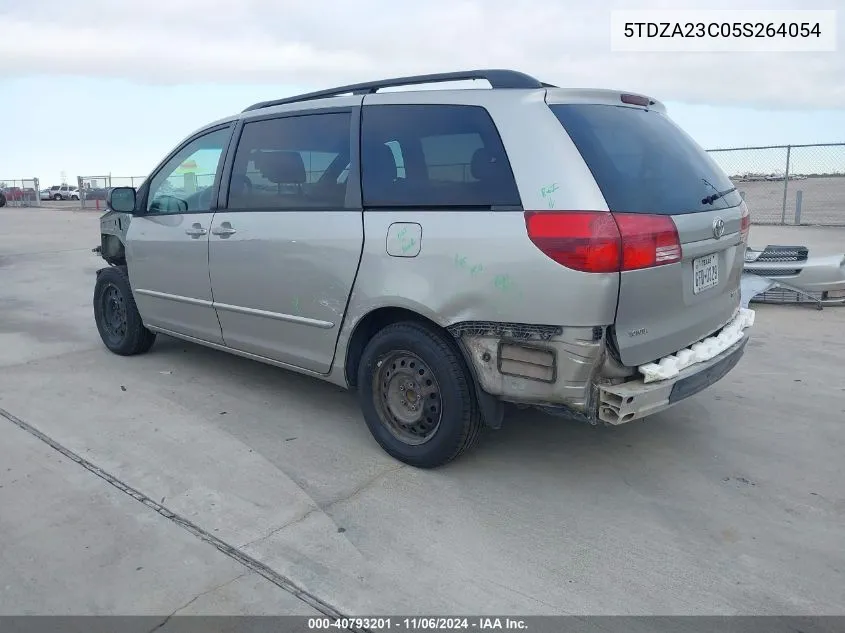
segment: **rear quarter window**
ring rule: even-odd
[[[473,207],[514,206],[520,204],[519,195],[505,150],[496,128],[488,112],[480,106],[432,105],[373,105],[362,108],[362,182],[364,205],[371,207]]]
[[[565,104],[549,106],[573,141],[593,175],[610,209],[617,212],[675,215],[708,211],[736,206],[741,203],[741,197],[736,190],[708,204],[702,201],[709,196],[733,189],[734,185],[713,159],[669,118],[654,110],[608,105]]]

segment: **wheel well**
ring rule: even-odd
[[[113,265],[126,265],[125,250],[124,245],[117,236],[109,234],[101,234],[101,249],[100,254],[107,262]]]
[[[369,341],[382,329],[391,324],[404,321],[414,321],[428,325],[441,331],[445,331],[433,321],[411,310],[397,307],[385,307],[374,310],[366,315],[356,326],[350,338],[347,348],[345,367],[345,373],[348,385],[354,388],[357,384],[358,365],[364,350]]]

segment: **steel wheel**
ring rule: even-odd
[[[130,356],[144,353],[150,350],[156,338],[155,334],[145,327],[134,299],[126,270],[121,267],[113,266],[98,270],[93,296],[93,305],[94,319],[102,341],[111,352],[123,356]]]
[[[107,337],[116,344],[122,342],[126,335],[127,329],[127,314],[125,301],[122,292],[114,284],[109,284],[105,289],[102,296],[102,306],[103,324]]]
[[[382,424],[398,440],[409,445],[420,445],[430,440],[439,429],[442,415],[442,404],[439,384],[432,370],[416,355],[407,351],[396,351],[383,356],[377,364],[377,368],[373,375],[373,387],[376,409]]]

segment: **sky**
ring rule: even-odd
[[[615,88],[649,94],[666,103],[670,115],[705,148],[845,142],[845,5],[837,16],[839,46],[834,53],[619,53],[610,48],[610,18],[612,9],[801,9],[804,0],[642,0],[638,2],[561,0],[428,0],[414,3],[391,0],[359,0],[355,3],[289,0],[145,0],[142,11],[137,3],[103,0],[0,0],[0,126],[0,180],[38,176],[44,186],[85,175],[144,176],[184,137],[206,123],[239,111],[251,103],[331,86],[393,76],[474,68],[514,68],[559,86]],[[782,155],[778,151],[729,155],[733,163],[748,164],[747,171],[775,171]],[[845,148],[817,151],[821,162],[845,163]],[[835,9],[842,0],[816,0],[813,9]]]

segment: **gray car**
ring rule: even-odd
[[[663,104],[646,96],[609,90],[560,89],[513,70],[486,70],[412,77],[347,86],[259,104],[200,129],[177,145],[139,188],[112,189],[97,250],[111,266],[98,271],[94,294],[95,321],[107,349],[123,356],[147,352],[159,332],[357,389],[365,421],[378,443],[393,457],[420,468],[448,463],[475,442],[483,428],[500,428],[506,401],[593,423],[620,424],[663,410],[724,377],[743,355],[753,314],[740,308],[740,279],[749,227],[749,213],[739,193],[707,154],[667,117]],[[487,81],[491,88],[378,92],[384,88],[470,79]]]

